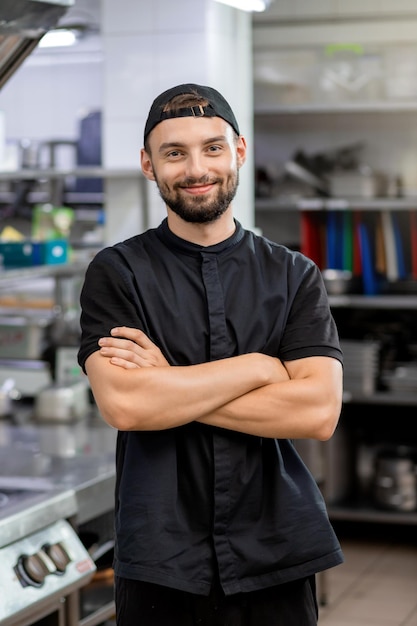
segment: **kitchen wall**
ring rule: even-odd
[[[279,101],[281,85],[270,74],[283,54],[300,50],[322,50],[330,43],[357,43],[375,46],[404,44],[417,45],[417,9],[413,0],[399,0],[394,3],[387,0],[353,0],[348,3],[336,0],[275,0],[267,12],[253,16],[254,96],[255,113]],[[77,45],[77,51],[48,52],[40,50],[30,56],[16,74],[0,92],[0,108],[5,114],[6,133],[9,138],[26,137],[32,139],[58,138],[73,139],[77,138],[79,117],[87,111],[105,106],[117,95],[116,83],[110,83],[103,64],[103,40],[94,29]],[[334,147],[359,138],[366,143],[365,159],[374,166],[401,172],[410,194],[417,190],[416,128],[416,112],[403,110],[400,115],[388,115],[384,112],[363,114],[287,116],[276,119],[272,116],[256,118],[255,157],[258,164],[266,164],[279,169],[296,148],[303,147],[310,151]],[[169,56],[176,59],[165,75],[167,82],[170,75],[185,76],[193,62],[200,63],[200,49],[195,59],[181,53],[181,42],[185,36],[198,38],[198,32],[185,19],[189,4],[187,0],[176,3],[176,23],[159,31],[159,39],[154,37],[156,16],[165,14],[162,0],[152,5],[154,23],[147,29],[143,19],[139,28],[143,42],[148,38],[150,50],[157,54],[166,44]],[[76,17],[95,27],[102,27],[101,0],[78,0],[74,8]],[[219,69],[222,60],[209,55],[218,49],[207,39],[205,43],[212,66],[205,64],[200,74],[196,71],[195,76],[213,77],[227,87],[227,81],[222,77]],[[243,81],[245,64],[241,65],[229,49],[223,60],[227,77],[236,69],[239,81]],[[120,163],[126,153],[123,145],[119,150],[109,149],[106,160]],[[223,42],[233,39],[234,35],[230,20],[223,19]],[[137,112],[131,137],[139,136],[144,114]],[[233,104],[240,107],[239,99],[252,98],[252,94],[240,97],[229,87]],[[163,85],[162,54],[153,71],[159,66],[157,82]],[[116,34],[118,24],[107,21],[107,30]],[[233,52],[238,55],[243,49],[245,36]],[[128,111],[133,110],[134,103],[124,101]],[[206,18],[206,11],[201,9],[201,24]],[[206,33],[215,29],[206,22]],[[133,149],[129,147],[129,161],[131,165]],[[119,30],[124,39],[120,44],[126,43],[126,34]],[[246,134],[251,131],[248,118]],[[122,112],[113,115],[113,120],[121,116]]]
[[[0,110],[4,111],[7,137],[25,137],[32,139],[76,139],[80,116],[89,109],[103,108],[103,163],[106,168],[132,170],[126,177],[112,176],[106,180],[106,240],[111,243],[159,222],[164,212],[153,186],[147,186],[149,214],[144,216],[142,192],[135,179],[135,170],[139,171],[139,154],[142,138],[142,131],[151,99],[161,91],[176,83],[193,81],[211,84],[224,93],[234,108],[249,145],[253,145],[252,100],[251,25],[249,15],[209,0],[183,0],[175,5],[169,0],[141,1],[123,0],[117,3],[106,0],[78,0],[69,14],[88,25],[99,26],[100,36],[87,30],[86,35],[73,50],[54,51],[53,55],[40,49],[30,57],[0,93]],[[242,180],[236,201],[236,215],[248,227],[253,227],[253,181],[250,175]],[[253,169],[253,152],[249,152],[246,167],[250,173]]]
[[[210,0],[184,0],[174,4],[169,0],[154,0],[151,5],[147,0],[139,0],[134,4],[129,0],[119,0],[117,6],[110,0],[102,0],[105,90],[104,97],[104,164],[111,168],[131,168],[138,164],[144,123],[149,109],[150,99],[174,84],[189,82],[211,84],[225,95],[235,112],[243,132],[252,147],[253,123],[251,43],[251,30],[250,15]],[[153,183],[146,184],[149,211],[146,223],[140,222],[137,207],[140,197],[135,200],[135,182],[131,179],[118,180],[110,178],[107,185],[107,202],[108,214],[107,233],[110,241],[120,239],[144,227],[156,225],[166,213]],[[242,176],[234,207],[237,218],[247,227],[253,227],[253,180],[250,176]],[[245,168],[250,173],[253,168],[253,158],[250,150]]]

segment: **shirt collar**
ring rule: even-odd
[[[212,246],[202,246],[183,239],[174,234],[169,228],[167,218],[165,218],[156,231],[160,240],[168,246],[188,255],[193,256],[199,256],[203,253],[219,254],[239,243],[244,235],[244,230],[240,223],[235,219],[235,223],[236,228],[233,234],[226,239]]]

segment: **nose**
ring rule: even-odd
[[[198,180],[206,175],[208,171],[207,163],[204,157],[201,153],[190,153],[186,161],[186,174],[187,178],[197,179]]]

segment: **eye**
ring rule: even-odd
[[[208,152],[213,153],[217,153],[221,151],[222,149],[223,148],[219,145],[210,145],[208,148]]]
[[[177,158],[183,154],[180,151],[176,150],[172,150],[166,154],[166,157],[169,158]]]

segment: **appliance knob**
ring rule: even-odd
[[[64,547],[62,543],[59,542],[54,544],[47,544],[42,547],[43,551],[45,552],[55,565],[57,574],[63,574],[65,571],[67,566],[71,561],[71,559]]]
[[[45,578],[49,573],[47,566],[39,555],[36,553],[31,555],[24,555],[20,556],[16,567],[16,571],[25,584],[28,585],[38,587],[42,586]]]

